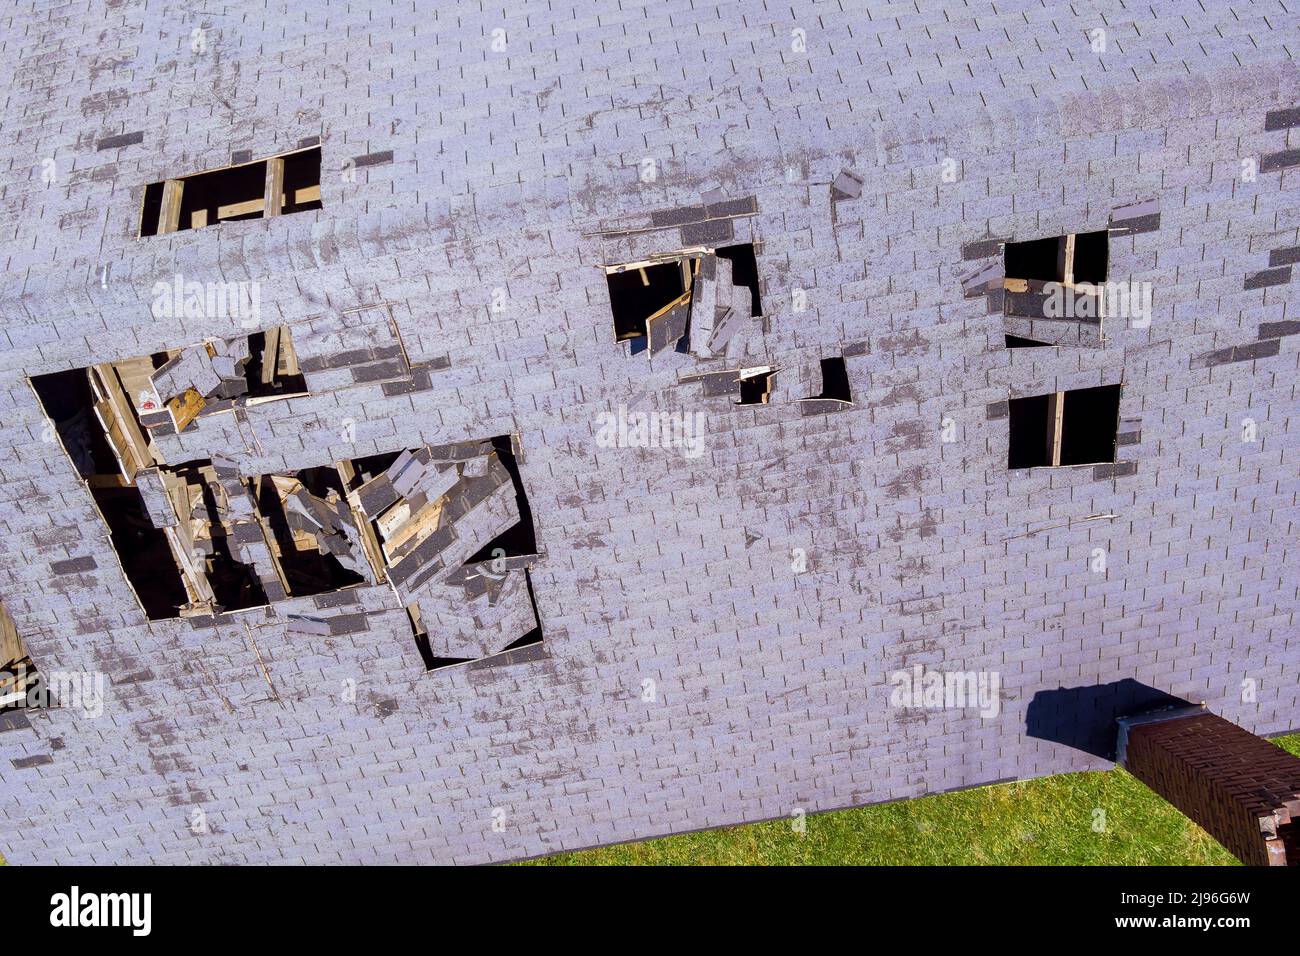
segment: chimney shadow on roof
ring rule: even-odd
[[[1129,678],[1121,681],[1081,687],[1039,691],[1030,701],[1026,715],[1026,732],[1029,737],[1051,741],[1108,760],[1115,760],[1118,728],[1116,722],[1119,718],[1163,707],[1190,705],[1187,701]]]

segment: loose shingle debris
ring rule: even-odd
[[[831,186],[831,196],[833,201],[839,201],[856,199],[861,195],[864,184],[864,178],[854,171],[845,167],[836,177]]]
[[[351,475],[349,497],[383,572],[411,617],[413,632],[430,668],[496,655],[536,631],[540,641],[539,623],[526,570],[534,559],[535,540],[531,526],[531,514],[519,483],[513,443],[499,439],[411,449],[393,455],[347,463],[340,471]]]
[[[184,430],[201,414],[227,410],[255,399],[301,393],[306,390],[289,330],[282,326],[245,337],[228,340],[214,340],[177,351],[148,376],[148,384],[140,383],[137,408],[141,423],[146,429]]]
[[[429,621],[433,630],[413,627],[428,660],[479,659],[540,641],[540,626],[526,569],[536,557],[536,536],[519,473],[517,443],[510,437],[418,448],[284,474],[244,475],[236,462],[220,456],[170,466],[160,457],[147,424],[152,414],[184,428],[186,413],[175,418],[177,407],[204,406],[238,395],[291,348],[286,335],[268,333],[264,341],[209,343],[173,354],[35,377],[32,382],[64,445],[104,515],[126,574],[149,618],[208,617],[297,597],[333,594],[355,586],[389,583],[414,622]],[[297,633],[323,633],[321,624],[298,614],[291,623]],[[329,618],[329,634],[341,633],[339,618]]]
[[[701,329],[691,335],[690,351],[699,358],[708,359],[724,353],[740,327],[751,315],[751,292],[748,287],[736,284],[734,262],[727,258],[709,255],[702,260],[699,272],[701,283],[700,307],[692,312],[692,319],[699,317]]]
[[[279,583],[271,553],[263,535],[256,506],[247,485],[232,462],[215,456],[211,461],[199,461],[161,470],[169,486],[177,514],[183,518],[168,540],[176,539],[174,552],[191,595],[190,604],[180,610],[180,615],[210,614],[259,606],[286,596]]]
[[[389,567],[389,577],[408,605],[421,594],[426,585],[436,583],[478,551],[485,544],[519,520],[513,485],[505,468],[492,450],[487,451],[489,463],[483,475],[472,475],[464,462],[454,465],[459,474],[456,481],[444,494],[433,497],[416,484],[410,497],[401,496],[393,506],[375,519]],[[433,481],[445,481],[443,473],[435,467],[424,473]]]
[[[308,554],[321,558],[331,557],[344,569],[367,583],[376,583],[376,576],[363,552],[355,519],[346,500],[338,490],[329,487],[324,497],[314,494],[305,487],[301,479],[295,476],[273,475],[263,477],[264,495],[272,494],[286,520],[289,540],[282,540],[285,536],[277,536],[282,565],[289,554],[296,558]],[[339,586],[334,577],[322,573],[320,592]],[[295,588],[292,593],[304,593],[303,589]]]
[[[677,253],[649,260],[608,267],[606,271],[617,341],[628,341],[633,354],[647,350],[651,356],[670,350],[688,352],[703,360],[723,354],[739,328],[756,313],[757,279],[752,246],[746,245]]]
[[[1003,277],[1000,285],[1004,335],[1045,344],[1096,347],[1102,345],[1102,322],[1106,295],[1100,285],[1107,279],[1109,230],[1091,232],[1005,243],[1003,250]],[[996,293],[1000,286],[989,283],[990,265],[986,264],[963,283],[966,296],[978,295],[981,288]]]

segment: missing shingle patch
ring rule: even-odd
[[[1009,432],[1008,468],[1015,469],[1107,463],[1115,462],[1121,385],[1116,384],[1012,399],[1008,402]]]

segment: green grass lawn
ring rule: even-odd
[[[1130,865],[1234,865],[1237,861],[1204,831],[1123,770],[1073,773],[806,817],[806,833],[795,833],[789,820],[730,827],[548,857],[528,862],[535,865],[797,865],[801,864]],[[1273,741],[1300,756],[1300,733]],[[1104,810],[1104,830],[1094,831],[1094,821],[1103,822],[1096,809]]]

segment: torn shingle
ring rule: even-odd
[[[167,493],[162,476],[157,468],[146,468],[137,471],[135,478],[146,513],[155,528],[174,527],[179,522]]]
[[[1002,238],[988,238],[967,243],[962,246],[961,256],[964,261],[982,259],[995,256],[1001,256],[1006,239]]]
[[[288,633],[316,636],[327,636],[332,633],[329,620],[325,618],[312,617],[304,615],[290,614],[287,618],[287,629]]]
[[[684,247],[697,246],[714,246],[732,241],[735,235],[731,219],[711,219],[686,225],[681,228],[681,242]]]
[[[1133,235],[1158,230],[1160,223],[1160,205],[1158,199],[1151,199],[1131,203],[1117,207],[1111,212],[1108,229],[1113,235]]]
[[[974,298],[984,294],[995,287],[1000,288],[1003,277],[1003,263],[998,260],[987,264],[962,280],[963,297],[968,298]]]
[[[861,195],[864,184],[864,178],[853,170],[844,167],[831,184],[831,194],[833,200],[849,200],[856,199]]]

